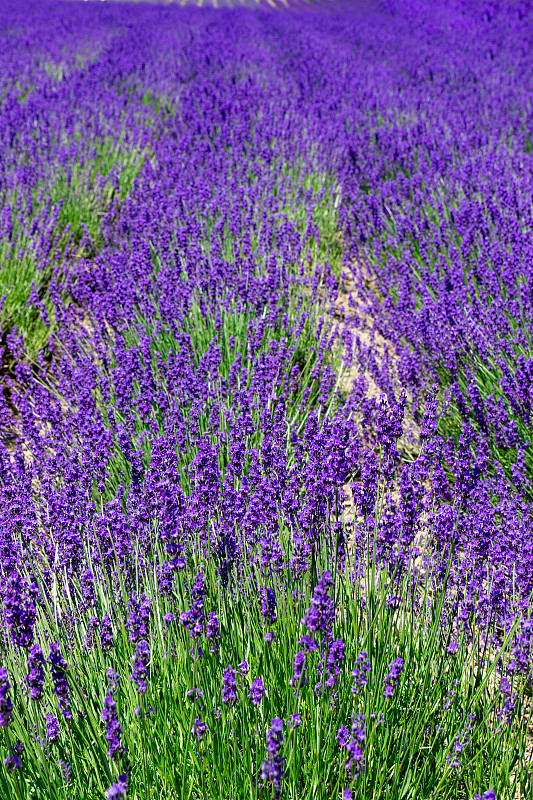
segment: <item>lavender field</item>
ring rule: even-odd
[[[248,9],[0,0],[0,798],[23,800],[271,800],[525,800],[533,797],[533,450],[533,2],[386,0],[333,4],[258,3]]]

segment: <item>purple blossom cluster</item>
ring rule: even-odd
[[[60,708],[66,720],[71,719],[70,700],[70,692],[67,677],[67,672],[68,666],[61,652],[60,646],[58,642],[50,644],[50,652],[48,660],[50,665],[51,676],[55,693],[58,699]]]
[[[283,721],[279,718],[275,718],[271,720],[271,725],[266,738],[267,757],[262,765],[261,772],[261,778],[264,784],[268,785],[271,789],[272,797],[278,800],[281,796],[281,786],[284,773],[285,759],[282,754],[283,736]]]
[[[150,650],[148,642],[143,639],[137,643],[134,655],[132,657],[132,662],[133,666],[130,678],[140,695],[146,694],[149,676],[149,670]]]
[[[8,692],[11,688],[11,684],[9,683],[7,671],[3,666],[0,670],[0,727],[5,728],[9,727],[12,720],[13,704]]]
[[[109,687],[109,692],[104,701],[104,705],[102,711],[102,720],[105,726],[106,730],[105,734],[109,749],[107,755],[109,759],[116,760],[122,757],[125,753],[125,749],[121,743],[122,729],[118,717],[118,711],[115,696],[121,678],[110,668],[107,671]]]
[[[392,698],[395,688],[398,684],[404,668],[404,659],[398,656],[389,666],[389,671],[384,678],[385,687],[384,688],[384,696],[387,698]]]
[[[123,629],[127,632],[132,683],[140,696],[148,693],[155,635],[184,635],[198,671],[206,658],[223,654],[228,623],[209,593],[209,574],[229,593],[254,573],[253,602],[270,658],[287,601],[306,631],[291,651],[294,695],[315,689],[316,702],[333,701],[344,671],[348,644],[335,632],[338,573],[352,560],[360,574],[370,564],[396,580],[416,580],[445,591],[441,615],[451,625],[450,658],[473,627],[520,612],[525,616],[513,637],[510,675],[532,671],[533,624],[527,621],[533,582],[533,516],[530,439],[533,429],[532,105],[531,4],[453,0],[438,7],[423,0],[385,0],[371,8],[331,7],[327,14],[250,12],[70,4],[32,2],[0,7],[0,257],[35,272],[20,311],[7,291],[0,299],[0,505],[0,633],[25,669],[24,689],[32,703],[43,703],[47,669],[60,711],[69,725],[75,696],[70,657],[77,624],[90,657],[114,658]],[[220,670],[222,705],[233,708],[241,695],[258,719],[272,695],[260,677],[250,680],[250,662]],[[279,798],[284,772],[282,721],[272,718],[261,779]],[[359,716],[336,734],[351,778],[364,769],[365,719]],[[124,755],[113,677],[101,711],[110,760]],[[10,675],[0,669],[0,726],[7,729],[13,716]],[[62,630],[45,658],[35,631],[41,616]],[[362,694],[369,680],[369,655],[361,651],[352,670],[354,696]],[[397,657],[384,677],[384,696],[393,699],[405,665]],[[504,677],[499,724],[512,719],[515,700]],[[48,742],[61,737],[57,716],[42,704]],[[198,745],[210,731],[199,712],[190,722]],[[38,354],[30,348],[25,319],[42,332]],[[4,764],[19,769],[23,747],[14,743]],[[108,798],[126,796],[128,775],[107,789]],[[310,601],[302,616],[298,586],[309,588]],[[290,731],[303,724],[299,710],[287,718]],[[335,372],[338,347],[348,384]],[[387,604],[390,615],[401,605],[395,590]],[[466,744],[466,732],[454,743],[454,760]],[[419,432],[409,452],[407,422]]]
[[[339,729],[336,736],[337,743],[344,752],[345,761],[344,766],[350,777],[354,778],[364,771],[364,754],[366,737],[365,724],[365,716],[359,715],[353,719],[350,732],[344,725]]]

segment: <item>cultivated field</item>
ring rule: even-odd
[[[533,791],[530,727],[533,656],[533,144],[533,4],[525,2],[386,0],[353,4],[269,2],[226,8],[1,0],[0,22],[0,798],[23,800],[269,800],[530,800]]]

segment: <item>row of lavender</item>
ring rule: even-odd
[[[3,11],[7,84],[2,95],[3,246],[16,261],[14,230],[30,231],[33,266],[46,277],[27,299],[46,330],[47,347],[34,365],[24,359],[24,331],[12,328],[6,337],[2,424],[10,443],[1,456],[4,671],[0,698],[6,769],[0,777],[5,794],[54,797],[134,797],[353,796],[470,797],[496,786],[502,798],[529,789],[519,687],[529,668],[532,540],[522,401],[511,388],[526,381],[527,355],[515,366],[515,348],[528,349],[528,205],[515,190],[516,206],[508,210],[509,186],[528,185],[528,8],[500,11],[474,3],[437,18],[422,3],[311,16],[128,7],[28,6]],[[413,397],[421,426],[417,459],[405,464],[396,452],[407,402],[397,389],[395,370]],[[474,404],[457,386],[473,387],[489,357],[508,364],[510,388]],[[380,359],[355,333],[364,301],[399,356]],[[454,413],[442,416],[427,391],[449,383],[456,376]],[[108,150],[120,140],[99,180],[90,171],[72,195],[73,176]],[[68,201],[37,206],[56,183],[59,163]],[[367,399],[365,368],[389,399]],[[345,519],[344,490],[351,483],[355,521]],[[352,365],[360,375],[349,392],[339,375]],[[327,309],[343,303],[341,330]],[[89,185],[95,201],[75,216]],[[51,19],[59,22],[51,40],[40,35]],[[454,419],[455,441],[437,434]],[[359,295],[338,293],[353,276]],[[121,184],[125,161],[135,168]]]

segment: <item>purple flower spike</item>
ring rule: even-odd
[[[368,654],[363,650],[358,656],[351,674],[354,678],[354,684],[351,689],[352,693],[358,695],[366,687],[368,679],[367,674],[371,668],[368,658]]]
[[[292,677],[289,682],[291,686],[297,687],[305,682],[306,661],[306,657],[304,652],[300,651],[294,657],[293,665],[294,673]]]
[[[260,606],[263,619],[265,624],[273,624],[276,620],[276,598],[274,590],[267,586],[259,591]]]
[[[385,686],[384,695],[387,699],[391,699],[394,693],[394,689],[398,683],[404,668],[404,662],[402,658],[398,656],[389,666],[389,672],[384,679]]]
[[[33,583],[29,588],[26,581],[17,572],[12,572],[7,579],[2,590],[3,598],[3,612],[6,626],[9,631],[13,644],[22,648],[28,648],[33,641],[36,618],[36,606],[35,601],[38,591]]]
[[[0,727],[5,728],[9,727],[12,720],[13,706],[11,698],[9,696],[9,689],[12,687],[8,680],[8,674],[6,669],[3,666],[0,670]]]
[[[263,683],[262,679],[258,678],[252,682],[250,687],[249,696],[254,707],[258,706],[264,697],[266,693]]]
[[[58,739],[60,734],[60,730],[58,721],[54,714],[48,713],[46,717],[45,724],[47,737],[50,743],[54,743]]]
[[[336,736],[336,740],[340,748],[345,751],[346,760],[345,763],[345,768],[351,777],[355,777],[361,773],[364,769],[364,753],[366,736],[365,731],[365,717],[362,715],[357,715],[353,720],[350,733],[345,726],[341,726]]]
[[[196,718],[193,723],[193,727],[191,731],[192,734],[195,735],[199,743],[201,743],[203,738],[209,731],[207,724],[200,719],[202,718]]]
[[[128,778],[126,774],[120,776],[117,782],[107,789],[106,794],[106,800],[117,800],[120,798],[126,798],[127,796]]]
[[[119,759],[125,752],[121,742],[122,730],[118,717],[117,704],[113,692],[116,688],[116,682],[110,680],[111,686],[111,693],[105,697],[102,713],[102,720],[105,724],[106,730],[105,734],[109,749],[107,754],[108,758],[115,760]]]
[[[6,768],[11,771],[16,771],[22,767],[22,761],[21,756],[24,749],[24,745],[23,742],[19,741],[11,747],[9,754],[4,760],[4,764]]]
[[[141,640],[149,638],[149,632],[150,616],[152,612],[152,604],[150,599],[143,593],[138,602],[136,595],[132,594],[129,598],[128,603],[128,615],[126,625],[129,632],[129,641],[135,643]]]
[[[288,721],[289,729],[293,730],[301,726],[302,722],[301,715],[300,713],[296,713],[289,716]]]
[[[313,633],[321,632],[327,638],[331,638],[332,627],[334,622],[335,612],[333,599],[328,594],[328,590],[332,585],[333,581],[331,572],[325,571],[320,581],[316,585],[310,605],[302,620],[302,625],[304,625]]]
[[[345,657],[345,645],[342,639],[338,639],[332,643],[327,658],[326,665],[327,679],[325,683],[327,689],[332,690],[338,683],[341,668]]]
[[[141,640],[136,647],[135,654],[132,656],[133,668],[130,678],[135,685],[139,694],[144,694],[147,689],[147,683],[149,676],[149,669],[148,665],[150,658],[150,650],[147,640]]]
[[[278,800],[281,796],[281,784],[284,774],[284,770],[285,760],[281,753],[283,741],[283,733],[282,735],[283,721],[279,718],[275,718],[271,720],[271,727],[266,737],[267,745],[267,759],[263,762],[261,772],[261,777],[264,784],[270,784],[273,790],[272,797]]]
[[[188,629],[191,638],[198,639],[203,633],[204,617],[205,619],[204,608],[204,604],[205,592],[204,588],[205,580],[203,573],[199,572],[194,578],[190,593],[191,597],[191,607],[188,612],[183,612],[180,616],[180,624]]]
[[[45,675],[44,668],[45,659],[39,644],[34,644],[30,649],[28,655],[28,674],[26,679],[29,689],[29,698],[38,702],[41,698],[44,690]]]
[[[223,686],[223,693],[222,702],[230,706],[234,704],[237,698],[237,685],[234,670],[228,666],[224,671],[222,684]]]
[[[108,615],[104,615],[101,625],[100,630],[100,639],[102,650],[107,653],[113,646],[113,632],[111,619]]]
[[[71,718],[69,688],[66,673],[68,668],[66,662],[61,653],[60,646],[57,642],[50,645],[50,654],[48,660],[51,666],[51,675],[55,693],[59,701],[59,705],[64,716],[67,720]]]
[[[220,624],[216,612],[210,612],[207,620],[205,633],[208,640],[212,641],[211,652],[218,652],[219,648],[218,642],[221,638],[220,633]]]

